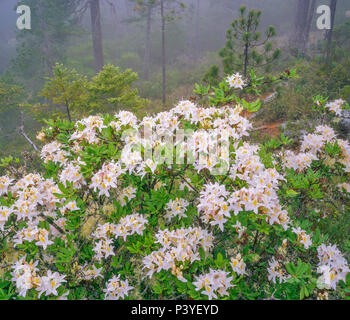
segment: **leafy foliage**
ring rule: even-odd
[[[62,109],[65,111],[69,120],[73,117],[84,114],[88,114],[97,110],[106,112],[123,108],[135,111],[139,111],[148,106],[148,100],[138,97],[138,90],[132,87],[133,83],[137,78],[137,74],[128,69],[123,72],[117,67],[111,65],[107,65],[95,76],[90,80],[80,74],[76,70],[66,68],[61,64],[56,64],[52,71],[53,77],[48,77],[45,85],[39,96],[43,97],[53,104],[28,104],[24,106],[31,112],[35,114],[37,118],[42,119],[49,114],[63,117]],[[54,113],[55,108],[58,112]]]
[[[46,121],[48,126],[40,135],[47,143],[41,151],[46,171],[42,175],[27,174],[22,177],[1,177],[0,209],[6,218],[2,224],[0,250],[3,258],[1,268],[0,296],[5,299],[53,299],[57,297],[99,299],[109,298],[168,299],[260,299],[264,298],[299,299],[348,298],[349,280],[347,263],[349,252],[348,225],[350,209],[349,194],[349,144],[333,135],[333,131],[323,123],[314,134],[304,137],[300,154],[292,154],[286,149],[293,141],[284,135],[257,147],[241,140],[249,129],[249,123],[241,115],[242,107],[200,108],[189,101],[183,101],[174,109],[151,118],[145,118],[143,123],[152,120],[160,130],[176,124],[183,129],[193,129],[192,136],[211,131],[215,123],[221,123],[220,136],[224,136],[228,124],[233,131],[229,139],[229,171],[218,175],[214,173],[215,166],[207,159],[206,163],[199,162],[169,163],[137,160],[137,152],[144,156],[146,146],[142,142],[139,151],[129,150],[125,132],[138,128],[140,124],[132,113],[122,111],[115,115],[91,116],[77,122],[59,119]],[[152,149],[164,155],[175,155],[172,144],[154,143]],[[319,113],[333,113],[332,105],[319,96]],[[21,210],[23,195],[34,202],[30,211]],[[339,217],[344,225],[341,232],[333,232],[332,227]],[[196,86],[197,93],[208,94],[208,88]],[[9,167],[14,159],[2,159],[2,166]],[[319,146],[311,139],[322,139]],[[30,282],[20,282],[30,276]],[[311,158],[306,162],[303,153]],[[57,92],[59,100],[64,92]]]

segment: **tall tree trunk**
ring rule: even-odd
[[[107,3],[110,5],[109,15],[113,22],[114,27],[116,36],[117,40],[118,38],[118,34],[120,33],[121,27],[120,15],[122,10],[120,7],[120,3],[118,0],[116,3],[110,2]]]
[[[94,60],[95,70],[97,73],[103,68],[104,62],[103,54],[102,39],[101,22],[101,18],[100,5],[99,0],[90,0],[91,25],[92,27],[92,35],[94,55]]]
[[[194,38],[194,56],[195,60],[198,58],[199,54],[199,26],[200,8],[200,0],[196,0],[195,11],[195,19]]]
[[[331,28],[327,33],[327,48],[326,59],[328,67],[330,67],[331,63],[331,58],[332,42],[332,38],[335,21],[335,16],[337,4],[337,0],[331,0],[330,4],[331,14]]]
[[[160,0],[161,16],[161,23],[162,43],[162,101],[164,105],[166,102],[166,56],[165,37],[165,24],[164,5],[164,0]]]
[[[47,33],[47,28],[45,27],[44,18],[44,14],[42,10],[43,6],[42,2],[38,1],[37,5],[38,12],[40,19],[39,18],[40,23],[40,27],[42,31],[43,38],[42,47],[42,51],[44,55],[44,65],[47,74],[51,75],[52,71],[52,67],[54,63],[55,57],[53,56],[51,43],[49,37]]]
[[[303,49],[305,45],[305,37],[307,26],[307,20],[309,16],[310,2],[310,0],[298,0],[297,5],[297,9],[295,19],[295,25],[294,36],[292,37],[292,41],[291,45],[299,50],[303,50]]]
[[[149,4],[147,8],[147,17],[146,36],[145,52],[144,59],[144,76],[145,80],[149,80],[150,60],[151,40],[151,33],[152,13],[152,4]]]
[[[129,17],[133,15],[133,7],[132,9],[133,4],[131,4],[128,0],[124,0],[124,4],[125,8],[126,16]]]
[[[297,5],[295,17],[294,27],[294,31],[291,44],[296,45],[297,45],[299,36],[300,34],[301,25],[300,23],[303,7],[303,0],[297,0]]]
[[[67,114],[69,121],[70,123],[72,121],[70,111],[68,102],[65,103]]]
[[[310,6],[307,18],[305,32],[304,31],[304,36],[302,50],[302,55],[305,56],[309,39],[310,34],[311,26],[313,19],[316,7],[316,0],[312,0]]]
[[[248,76],[247,75],[247,70],[249,62],[249,45],[246,41],[244,53],[244,77]]]

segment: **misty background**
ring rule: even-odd
[[[273,64],[271,73],[290,68],[304,61],[310,64],[312,60],[325,55],[325,44],[327,32],[316,28],[317,15],[314,9],[323,4],[330,5],[335,0],[307,0],[308,6],[315,6],[307,12],[310,25],[307,36],[305,47],[301,49],[297,34],[300,25],[298,12],[303,10],[301,0],[163,0],[163,17],[161,13],[160,1],[110,0],[59,0],[0,0],[0,79],[5,85],[21,87],[21,94],[11,96],[0,111],[0,146],[3,152],[22,150],[19,146],[26,143],[18,132],[18,128],[22,120],[31,136],[43,125],[38,116],[26,110],[21,120],[19,114],[22,104],[33,104],[47,101],[37,96],[43,88],[47,77],[52,76],[52,67],[57,63],[62,63],[67,68],[73,68],[79,73],[89,78],[93,77],[104,65],[111,64],[119,67],[121,71],[129,69],[137,73],[137,79],[133,83],[139,96],[150,101],[149,107],[144,109],[148,113],[170,107],[179,99],[187,98],[192,94],[194,83],[200,83],[213,65],[221,66],[222,60],[218,53],[226,44],[226,32],[232,21],[238,17],[240,5],[245,5],[249,9],[262,10],[260,28],[262,33],[271,25],[275,27],[277,34],[272,40],[273,45],[281,49],[281,57]],[[16,26],[17,14],[16,9],[19,4],[25,4],[32,8],[32,30],[18,30]],[[350,19],[350,2],[346,0],[337,0],[336,5],[334,28],[346,24]],[[100,22],[102,28],[98,30],[91,24],[94,17],[96,23]],[[162,42],[162,21],[164,28],[164,42]],[[91,8],[97,4],[99,12]],[[348,35],[344,34],[346,44]],[[219,75],[224,76],[222,68]]]

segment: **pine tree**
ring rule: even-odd
[[[262,35],[258,30],[260,23],[261,11],[251,10],[248,13],[245,6],[241,6],[239,12],[239,18],[233,21],[230,28],[227,30],[226,39],[226,46],[218,53],[222,58],[224,71],[227,75],[241,70],[246,77],[249,68],[256,68],[264,66],[268,69],[275,60],[279,58],[281,52],[280,49],[274,49],[271,40],[276,34],[275,28],[271,25],[265,32],[265,39],[262,39]]]
[[[101,71],[91,79],[78,73],[75,69],[66,68],[61,64],[56,64],[53,68],[51,77],[47,77],[45,85],[38,97],[44,97],[48,103],[28,104],[23,106],[34,114],[36,119],[41,120],[45,118],[59,115],[65,117],[70,121],[80,116],[89,114],[91,112],[114,112],[121,108],[128,109],[136,112],[143,109],[148,106],[149,102],[138,95],[138,90],[133,88],[133,84],[137,79],[137,74],[130,69],[122,71],[117,67],[110,65],[105,65]]]

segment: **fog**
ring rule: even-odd
[[[0,80],[5,84],[20,86],[22,91],[17,100],[13,98],[5,101],[1,118],[10,120],[2,120],[2,131],[8,131],[15,136],[18,119],[13,119],[12,112],[22,105],[48,102],[37,94],[43,89],[47,77],[52,76],[52,68],[58,62],[90,79],[107,64],[119,67],[121,71],[129,69],[137,73],[137,80],[132,81],[140,96],[149,100],[158,110],[171,106],[176,100],[191,96],[195,82],[200,84],[213,65],[219,66],[219,75],[223,77],[222,59],[218,53],[226,45],[226,32],[231,26],[232,21],[239,17],[239,8],[244,5],[249,9],[261,10],[259,29],[264,37],[266,29],[271,25],[276,28],[276,36],[270,39],[274,48],[281,48],[281,55],[276,63],[272,64],[275,72],[293,67],[294,59],[299,56],[307,60],[325,55],[325,38],[328,32],[317,29],[316,22],[320,15],[315,12],[318,6],[331,3],[327,0],[306,0],[311,7],[305,21],[309,21],[303,27],[307,35],[304,45],[300,45],[298,35],[299,18],[297,8],[303,3],[299,0],[143,0],[93,0],[94,5],[99,7],[90,6],[90,0],[0,0]],[[343,25],[349,18],[350,4],[348,0],[338,0],[335,15],[335,27]],[[19,29],[16,24],[21,15],[16,13],[18,5],[27,5],[31,10],[31,30]],[[42,125],[32,113],[33,109],[24,109],[26,124],[33,133]],[[164,23],[164,43],[162,39],[162,20]],[[45,116],[50,117],[54,113],[53,109]],[[160,3],[164,4],[162,19]],[[241,48],[241,43],[237,43],[237,53]],[[13,104],[10,109],[9,100]]]
[[[231,22],[238,14],[238,10],[241,5],[245,5],[249,8],[262,10],[261,29],[274,24],[280,37],[286,36],[293,31],[297,1],[285,0],[205,0],[184,0],[186,8],[177,11],[176,20],[167,24],[168,64],[190,54],[196,20],[198,18],[198,48],[202,57],[208,53],[219,49],[225,44],[225,33]],[[102,32],[106,54],[107,62],[115,62],[118,58],[124,66],[139,69],[138,60],[142,60],[145,43],[145,19],[140,19],[140,15],[137,9],[137,1],[127,0],[100,0],[101,10]],[[15,47],[20,44],[16,40],[22,31],[17,30],[16,23],[18,15],[15,10],[19,3],[25,4],[27,1],[1,0],[0,5],[0,72],[2,72],[9,66],[11,58],[15,57]],[[89,9],[77,15],[81,21],[78,26],[87,32],[87,36],[72,37],[66,44],[72,51],[71,56],[75,58],[74,51],[82,59],[81,52],[76,48],[78,44],[82,47],[87,44],[90,28],[90,20]],[[160,58],[159,42],[160,34],[159,9],[155,8],[153,13],[152,30],[152,60],[155,65]],[[336,20],[336,24],[344,23],[346,9],[350,10],[350,6],[347,0],[339,0]],[[80,2],[82,6],[85,1],[72,1],[64,0],[61,2]],[[328,4],[325,0],[320,0],[317,5]],[[87,60],[90,52],[84,51]],[[126,61],[128,53],[130,62]],[[197,9],[199,17],[195,17]],[[313,24],[313,31],[317,31]],[[320,37],[324,33],[319,31]]]

